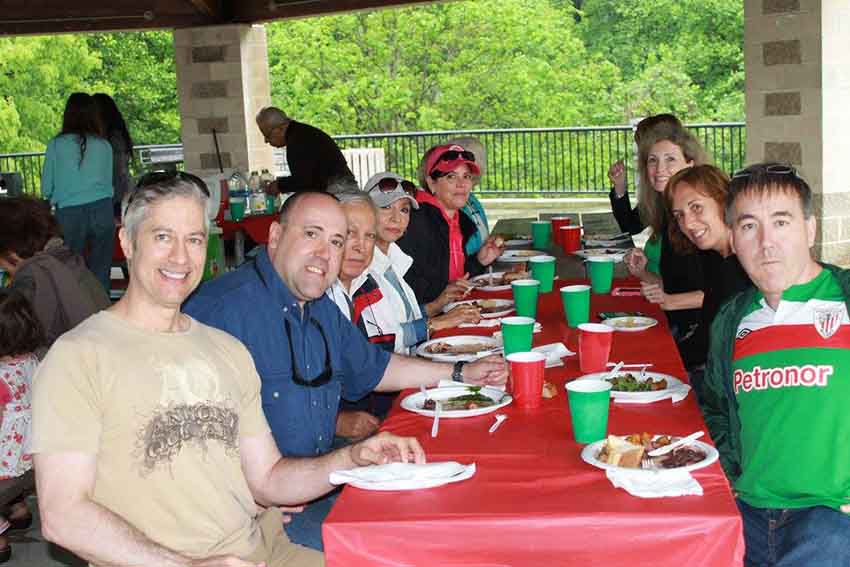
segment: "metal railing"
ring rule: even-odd
[[[420,158],[428,148],[454,137],[477,137],[487,150],[487,172],[475,193],[484,196],[526,197],[608,193],[609,185],[607,174],[608,166],[619,158],[633,164],[635,150],[631,126],[611,126],[607,127],[587,127],[438,131],[334,136],[341,149],[379,148],[384,150],[386,169],[416,180]],[[700,139],[715,164],[729,173],[744,166],[746,146],[745,123],[692,124],[687,127]],[[0,171],[17,171],[23,175],[25,193],[39,194],[44,154],[30,153],[0,154]],[[136,146],[133,174],[166,163],[180,166],[183,147],[179,144]],[[627,171],[627,176],[634,177],[634,171]]]

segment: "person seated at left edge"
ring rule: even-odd
[[[504,384],[507,374],[506,363],[497,355],[465,365],[438,363],[392,354],[368,342],[325,293],[338,277],[348,230],[347,218],[338,200],[328,193],[306,192],[291,196],[282,207],[279,220],[270,225],[268,244],[252,262],[206,283],[184,305],[185,312],[201,321],[229,332],[248,346],[262,380],[263,408],[281,452],[287,456],[316,456],[332,450],[340,399],[355,401],[374,391],[390,391],[436,385],[443,378],[478,384]],[[329,509],[328,498],[307,506],[303,514],[296,514],[286,528],[292,541],[321,549],[321,522]]]

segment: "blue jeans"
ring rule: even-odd
[[[738,499],[737,504],[742,516],[746,546],[745,567],[850,567],[850,516],[830,508],[822,506],[794,509],[770,509],[753,507]]]
[[[112,258],[114,247],[114,235],[115,225],[114,221],[112,199],[107,198],[81,205],[57,208],[55,216],[62,229],[65,243],[70,249],[84,257],[88,268],[101,283],[108,294],[111,286],[110,277]]]
[[[323,497],[307,504],[303,512],[294,514],[290,523],[284,525],[284,530],[289,538],[293,543],[305,546],[323,552],[322,531],[322,524],[329,513],[342,488],[338,488]]]

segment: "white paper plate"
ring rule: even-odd
[[[492,399],[496,403],[491,406],[466,410],[442,410],[439,419],[472,417],[490,413],[511,403],[512,396],[499,389],[488,386],[481,387],[480,393]],[[470,393],[468,386],[458,384],[454,386],[442,387],[427,390],[428,397],[435,400],[440,401]],[[401,401],[401,408],[428,417],[434,417],[434,411],[421,408],[425,399],[421,391],[409,395]]]
[[[350,472],[356,472],[359,478],[349,474],[331,474],[331,482],[335,484],[345,483],[364,490],[377,490],[384,491],[425,489],[465,480],[472,477],[477,472],[475,463],[464,465],[455,462],[429,463],[423,465],[396,462],[383,465],[375,465],[364,467],[355,471],[342,471],[343,473]],[[421,473],[424,468],[433,465],[437,465],[435,472],[439,475],[423,477]],[[398,478],[385,478],[397,475]]]
[[[666,392],[672,387],[682,386],[682,381],[672,376],[660,373],[650,372],[645,372],[644,380],[651,378],[656,380],[661,379],[667,379],[668,389],[643,392],[635,392],[617,391],[611,390],[611,398],[615,400],[620,400],[639,401],[644,399],[655,398],[660,394]],[[576,379],[578,380],[602,380],[610,372],[601,372],[584,375]],[[618,374],[632,373],[636,378],[640,378],[640,370],[621,370]]]
[[[478,304],[479,306],[483,303],[499,310],[486,313],[482,313],[481,317],[485,319],[502,317],[514,311],[514,301],[505,299],[476,299],[474,300],[467,300],[450,303],[443,308],[443,312],[447,313],[457,306],[465,304]],[[510,289],[510,284],[507,288]]]
[[[546,255],[545,253],[540,251],[527,249],[521,250],[508,250],[498,257],[496,261],[506,263],[527,262],[532,257],[542,255]]]
[[[583,258],[587,259],[592,257],[611,258],[613,261],[618,262],[622,261],[625,255],[628,251],[628,249],[618,248],[589,248],[575,251],[574,254]]]
[[[625,316],[606,319],[601,323],[613,328],[618,331],[629,332],[637,332],[646,330],[657,325],[658,321],[652,318],[640,316]]]
[[[490,337],[479,336],[475,335],[459,335],[434,339],[425,342],[419,345],[416,349],[416,354],[422,357],[444,362],[473,361],[478,359],[501,351],[502,347],[500,342]],[[427,347],[435,343],[444,342],[452,345],[459,344],[477,344],[486,345],[486,348],[476,353],[464,354],[451,354],[445,353],[435,354],[426,351]]]
[[[511,239],[504,242],[505,246],[527,246],[532,243],[532,239]]]
[[[481,282],[486,282],[475,287],[475,289],[482,291],[503,291],[511,289],[511,285],[509,284],[490,285],[485,283],[489,281],[490,275],[491,274],[485,273],[471,278],[470,281],[476,283]],[[501,271],[497,272],[493,271],[492,276],[500,280],[506,272]]]
[[[706,454],[705,458],[701,461],[687,466],[668,469],[663,468],[659,466],[654,468],[625,468],[609,464],[598,460],[597,457],[605,441],[601,440],[588,445],[582,450],[581,455],[582,460],[598,468],[606,470],[625,470],[642,471],[648,474],[652,474],[657,471],[672,470],[690,471],[700,469],[708,466],[715,462],[718,458],[718,451],[713,447],[705,443],[698,441],[694,441],[688,446],[700,449]],[[667,455],[655,459],[665,459]],[[679,437],[671,437],[674,441]]]

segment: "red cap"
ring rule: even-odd
[[[480,175],[480,168],[474,160],[474,153],[466,151],[461,145],[445,145],[437,147],[429,156],[427,161],[425,170],[427,175],[429,175],[436,170],[445,173],[452,171],[461,164],[466,164],[473,175]],[[448,152],[461,152],[469,154],[473,159],[469,159],[465,156],[459,154],[455,159],[449,160],[439,160]]]

